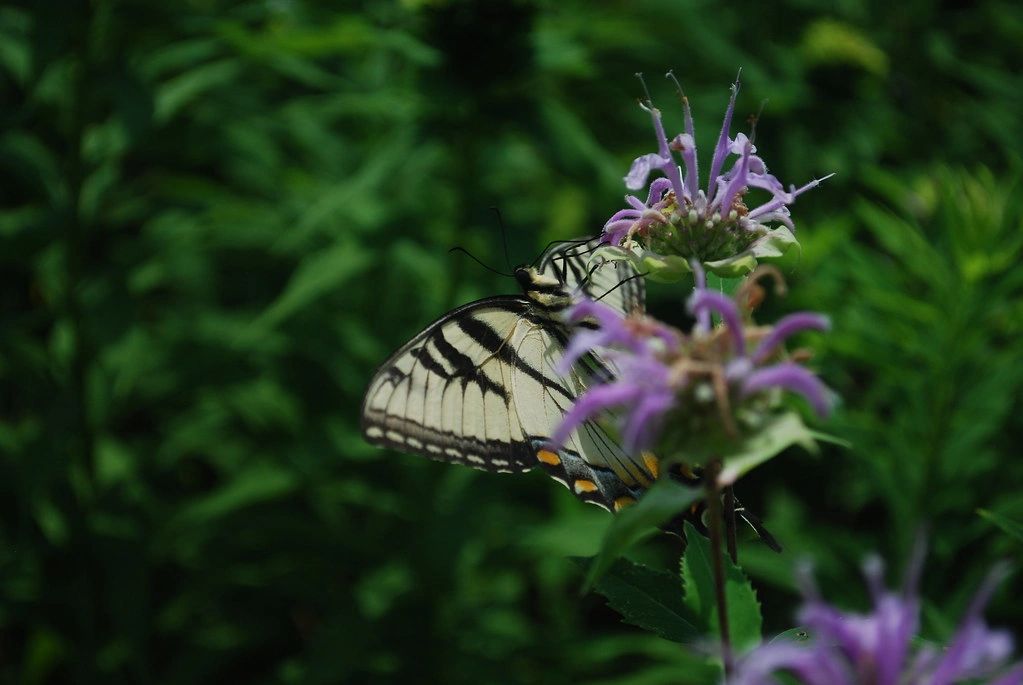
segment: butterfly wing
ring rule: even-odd
[[[512,399],[511,371],[507,360],[499,354],[504,339],[521,326],[531,305],[521,297],[495,297],[465,305],[447,314],[411,340],[382,365],[370,383],[362,409],[362,427],[365,438],[372,443],[445,461],[459,463],[485,470],[515,472],[527,470],[535,465],[534,450],[524,435]]]
[[[581,363],[565,377],[556,371],[568,337],[562,325],[538,313],[527,299],[511,297],[489,298],[460,307],[428,327],[386,361],[371,381],[362,410],[363,435],[371,443],[484,470],[518,473],[539,466],[584,500],[613,510],[638,496],[638,490],[652,481],[649,471],[637,466],[597,424],[589,421],[570,436],[561,450],[550,448],[550,437],[587,383]]]
[[[602,259],[592,261],[591,257],[600,244],[600,236],[594,238],[560,242],[554,244],[547,249],[540,258],[539,269],[542,274],[552,276],[566,285],[569,290],[594,300],[598,299],[625,314],[644,309],[645,303],[644,281],[629,262]]]
[[[567,438],[557,451],[550,446],[550,439],[578,396],[584,392],[594,366],[603,366],[599,359],[592,357],[577,364],[563,376],[557,368],[565,349],[566,333],[557,325],[533,325],[518,328],[510,340],[515,358],[526,363],[512,365],[512,396],[523,431],[533,445],[537,462],[547,473],[564,484],[580,498],[612,510],[617,510],[634,500],[656,477],[656,465],[642,455],[634,457],[626,453],[596,422],[586,421]]]

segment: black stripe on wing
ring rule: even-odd
[[[574,402],[575,396],[560,384],[526,362],[508,341],[503,338],[491,327],[483,321],[469,317],[458,319],[457,324],[463,332],[506,364],[518,371],[524,373],[548,390],[555,391],[569,402]],[[548,333],[552,333],[557,330],[553,325],[541,321]],[[564,335],[558,332],[558,338],[564,339]]]
[[[598,263],[591,263],[591,257],[600,244],[600,236],[592,238],[557,243],[547,249],[540,259],[540,271],[553,276],[566,285],[569,291],[578,290],[589,299],[600,300],[626,314],[636,310],[643,310],[645,306],[645,288],[643,280],[629,263],[622,261]]]
[[[419,396],[408,387],[402,389],[420,367],[426,371],[428,386],[422,389],[422,414],[426,415],[426,402],[442,403],[452,383],[459,384],[463,404],[469,384],[479,387],[480,397],[496,396],[506,409],[510,403],[509,391],[500,380],[487,374],[483,367],[450,342],[444,332],[454,325],[488,355],[497,356],[499,364],[517,363],[507,352],[501,335],[489,325],[475,317],[503,313],[511,315],[514,323],[532,311],[529,301],[519,297],[493,297],[463,305],[436,321],[394,353],[378,370],[371,382],[361,411],[361,425],[364,438],[371,443],[421,455],[437,460],[459,463],[481,469],[495,471],[525,471],[535,466],[532,447],[526,442],[510,438],[515,431],[509,422],[509,440],[486,439],[418,421],[408,416],[408,403]],[[395,393],[405,391],[403,414],[390,413],[388,409]],[[486,407],[472,407],[478,411],[486,418]],[[403,371],[401,367],[403,363],[412,365]],[[438,386],[428,385],[434,380]]]

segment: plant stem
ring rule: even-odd
[[[735,500],[733,486],[727,486],[724,490],[724,513],[726,544],[729,556],[734,564],[738,564],[736,528]]]
[[[721,466],[720,459],[715,458],[708,465],[705,471],[705,477],[709,523],[709,531],[717,608],[719,621],[722,660],[724,668],[726,682],[734,670],[727,610],[722,542],[722,525],[723,515],[720,491],[717,484]]]

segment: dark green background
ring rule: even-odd
[[[832,314],[834,333],[806,340],[821,351],[814,364],[845,402],[827,428],[855,446],[785,454],[741,482],[742,499],[762,513],[787,549],[780,557],[749,541],[740,552],[760,594],[769,632],[792,627],[794,559],[813,556],[825,594],[844,606],[866,606],[857,564],[871,549],[886,555],[896,580],[919,525],[929,523],[931,552],[923,584],[926,636],[943,640],[990,562],[1021,550],[974,511],[978,506],[1023,518],[1023,364],[1023,215],[1018,171],[1023,125],[1023,12],[1017,2],[786,0],[782,3],[510,1],[192,2],[13,3],[0,7],[0,283],[0,677],[9,682],[213,682],[678,683],[687,680],[680,647],[621,624],[598,596],[579,596],[580,569],[567,557],[592,553],[610,515],[582,505],[546,477],[491,475],[370,448],[359,439],[357,412],[368,377],[389,352],[450,306],[515,286],[446,251],[457,243],[497,266],[504,263],[493,205],[502,209],[514,260],[529,261],[546,241],[592,233],[622,204],[622,174],[654,141],[632,72],[644,71],[672,134],[682,127],[672,91],[659,75],[673,66],[692,100],[699,142],[709,153],[737,67],[744,68],[736,128],[768,98],[756,140],[761,154],[785,184],[838,174],[793,207],[804,251],[787,299],[770,301],[765,318],[804,306]],[[995,622],[1023,628],[1020,581],[1013,579],[989,611]],[[650,564],[677,564],[677,542],[658,538],[635,553]],[[651,297],[658,313],[678,317],[685,292],[662,288]]]

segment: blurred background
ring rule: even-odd
[[[580,596],[580,568],[570,557],[593,553],[609,517],[543,476],[486,474],[368,447],[357,431],[362,392],[379,362],[418,330],[454,305],[516,287],[447,250],[459,244],[499,268],[505,264],[492,205],[502,209],[514,261],[530,261],[548,240],[593,234],[622,203],[622,178],[634,156],[651,151],[654,139],[633,72],[643,71],[672,135],[683,127],[674,93],[660,75],[674,67],[692,102],[699,144],[710,149],[736,72],[744,68],[734,132],[767,99],[756,144],[772,171],[786,184],[838,174],[793,207],[804,254],[787,298],[769,301],[764,319],[801,307],[831,313],[835,332],[816,340],[816,367],[845,403],[826,429],[854,444],[812,456],[794,449],[745,478],[739,492],[787,548],[780,556],[749,540],[739,553],[759,592],[769,633],[793,626],[793,562],[809,555],[826,595],[845,607],[866,606],[858,565],[867,552],[880,551],[897,581],[917,529],[929,524],[931,551],[923,582],[926,635],[942,640],[993,560],[1021,553],[977,508],[1023,519],[1023,296],[1023,223],[1019,179],[1023,125],[1023,7],[1013,2],[786,0],[779,2],[518,0],[180,2],[5,3],[0,10],[0,609],[0,678],[4,682],[210,682],[679,683],[687,680],[680,647],[621,623],[597,595]],[[1023,584],[1013,578],[991,608],[992,623],[1023,629]],[[676,565],[678,542],[654,538],[633,553],[648,564]],[[653,290],[651,307],[668,318],[681,315],[681,290]]]

